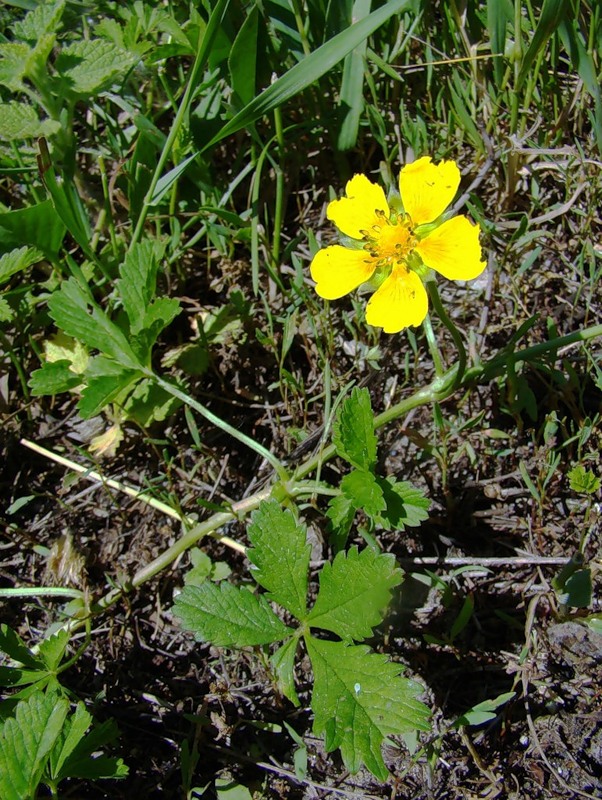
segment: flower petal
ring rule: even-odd
[[[399,177],[399,185],[401,197],[405,212],[409,215],[414,225],[419,225],[432,222],[439,217],[451,202],[456,194],[460,181],[460,171],[454,161],[443,161],[435,165],[430,157],[423,157],[414,162],[403,167]]]
[[[390,214],[389,207],[383,190],[379,185],[372,183],[364,174],[356,174],[346,185],[346,197],[335,200],[328,204],[327,216],[337,227],[341,232],[355,239],[359,239],[363,237],[362,231],[370,230],[374,225],[380,225],[382,220],[382,213],[388,219]],[[380,216],[377,212],[381,212]]]
[[[368,303],[366,313],[366,320],[371,325],[383,328],[385,333],[395,333],[411,325],[416,326],[422,323],[426,316],[428,309],[428,300],[427,293],[419,276],[402,265],[396,265],[391,274],[373,295]]]
[[[482,252],[479,240],[480,225],[471,223],[464,215],[454,217],[440,225],[416,246],[415,250],[420,256],[425,264],[447,278],[453,280],[470,280],[476,278],[485,268],[486,262],[482,260]]]
[[[339,245],[333,245],[319,251],[313,259],[310,269],[312,278],[317,284],[315,288],[318,295],[325,299],[337,299],[347,294],[370,279],[375,269],[376,263],[366,251],[350,249]]]

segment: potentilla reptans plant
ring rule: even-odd
[[[342,233],[344,244],[328,246],[317,253],[311,264],[311,274],[316,283],[316,291],[323,299],[338,299],[364,284],[375,290],[367,304],[366,319],[370,325],[382,327],[385,333],[396,333],[407,327],[420,325],[428,314],[428,299],[424,283],[430,279],[432,270],[451,280],[471,280],[479,276],[486,266],[479,241],[479,227],[462,214],[445,219],[444,213],[456,194],[460,181],[460,171],[454,161],[443,161],[435,165],[430,157],[423,157],[403,167],[399,176],[399,196],[393,196],[388,200],[382,188],[362,174],[357,174],[346,184],[346,196],[328,204],[327,215]]]

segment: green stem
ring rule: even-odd
[[[156,375],[149,370],[144,373],[167,392],[178,399],[201,415],[210,422],[257,453],[273,467],[280,479],[285,482],[289,479],[288,472],[275,455],[253,439],[232,426],[214,414],[207,408],[173,384]]]
[[[191,69],[188,82],[177,113],[164,145],[142,206],[130,244],[130,248],[140,240],[158,182],[170,157],[173,147],[189,108],[193,94],[196,88],[198,75],[203,67],[215,37],[220,27],[230,0],[219,0],[211,15],[204,34],[200,40],[195,60]]]

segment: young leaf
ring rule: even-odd
[[[198,586],[185,586],[176,599],[173,612],[182,620],[184,627],[194,633],[198,640],[206,641],[219,646],[240,647],[271,643],[285,638],[292,633],[291,629],[284,625],[271,609],[266,599],[262,596],[256,596],[243,587],[236,587],[224,581],[218,585],[210,582],[206,582]]]
[[[385,505],[385,510],[375,517],[375,522],[385,530],[402,530],[406,527],[418,527],[422,521],[428,518],[428,511],[431,502],[424,495],[422,491],[416,488],[410,482],[398,482],[393,475],[386,478],[376,477],[383,496]]]
[[[333,427],[333,442],[339,455],[344,458],[355,467],[362,470],[371,470],[376,463],[377,441],[374,431],[374,420],[368,390],[355,388],[349,397],[344,400]]]
[[[66,699],[37,691],[28,700],[19,702],[16,707],[14,717],[8,717],[0,727],[0,797],[4,800],[28,800],[34,796],[50,752],[59,736],[70,705]]]
[[[50,315],[60,328],[69,335],[79,340],[88,347],[97,349],[111,357],[124,368],[140,369],[139,363],[122,331],[114,324],[94,302],[91,297],[78,283],[73,277],[62,284],[60,289],[51,295],[48,305]]]
[[[341,482],[341,491],[349,500],[356,509],[364,509],[368,516],[373,517],[377,516],[381,512],[385,510],[386,506],[382,489],[374,475],[370,472],[366,470],[353,470],[352,472],[344,476]]]
[[[352,547],[348,553],[339,552],[332,563],[326,562],[319,575],[320,587],[316,601],[307,619],[310,626],[330,630],[342,638],[351,638],[360,640],[372,635],[372,629],[382,621],[382,612],[389,603],[391,590],[402,581],[402,575],[392,555],[379,553],[368,547],[359,553],[357,547]]]
[[[305,526],[298,523],[290,511],[282,509],[277,501],[273,500],[262,504],[252,516],[248,531],[249,540],[254,547],[248,551],[248,557],[256,568],[252,572],[254,579],[268,591],[269,598],[284,607],[296,617],[302,620],[306,614],[307,577],[311,550]]]
[[[382,758],[381,747],[385,736],[429,729],[428,719],[429,709],[415,698],[423,689],[415,682],[399,677],[400,665],[388,661],[384,655],[371,653],[366,645],[347,646],[341,642],[332,642],[306,637],[306,643],[314,674],[314,689],[311,703],[314,714],[313,730],[318,735],[325,734],[325,747],[327,752],[340,748],[345,766],[354,774],[364,765],[380,780],[386,780],[388,773]]]
[[[348,497],[342,494],[331,498],[326,512],[326,516],[330,524],[330,534],[336,551],[343,549],[346,544],[347,540],[356,512],[356,508]]]

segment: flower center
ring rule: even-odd
[[[417,240],[412,231],[408,218],[399,217],[394,221],[383,219],[381,223],[372,227],[365,235],[366,243],[364,247],[379,262],[379,266],[391,266],[396,263],[405,262],[408,256],[417,244]]]

